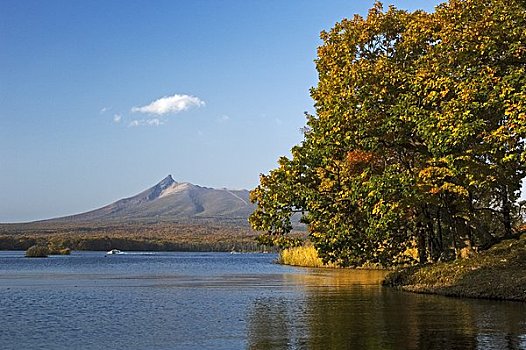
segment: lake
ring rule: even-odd
[[[23,252],[0,252],[0,348],[5,349],[336,349],[526,349],[526,303],[460,299],[400,292],[378,286],[384,272],[296,268],[274,264],[276,256],[272,254],[182,253],[133,253],[106,256],[104,252],[75,252],[69,256],[55,256],[45,259],[23,258]]]

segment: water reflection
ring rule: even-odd
[[[23,258],[23,253],[0,252],[0,313],[2,320],[0,331],[0,349],[96,349],[107,348],[140,349],[255,349],[478,349],[526,349],[526,303],[512,303],[457,299],[409,294],[381,288],[378,283],[385,273],[380,271],[314,270],[293,268],[270,263],[276,256],[264,254],[161,253],[146,255],[125,255],[110,259],[100,253],[79,252],[66,257],[39,260]]]
[[[509,349],[526,350],[526,307],[525,303],[499,302],[449,298],[437,296],[409,294],[379,287],[377,283],[384,276],[382,271],[347,271],[305,270],[305,274],[293,274],[286,277],[296,279],[301,292],[286,296],[278,295],[256,299],[250,307],[248,321],[248,340],[250,349],[405,349]]]

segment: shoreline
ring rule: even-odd
[[[422,266],[414,266],[401,269],[388,274],[381,285],[413,293],[442,295],[453,297],[526,302],[526,234],[522,234],[518,239],[511,239],[505,240],[482,252],[470,258]]]
[[[526,302],[526,233],[523,233],[519,238],[504,240],[488,249],[469,258],[418,266],[413,266],[396,269],[382,268],[387,274],[381,283],[385,287],[413,293],[440,295],[452,297]],[[313,246],[293,248],[286,254],[279,259],[278,263],[285,265],[312,268],[345,269],[332,266],[322,265],[321,260],[313,256],[315,251]],[[358,268],[362,270],[369,269],[373,270],[379,267],[370,267]]]

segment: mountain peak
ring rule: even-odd
[[[161,188],[161,190],[163,190],[169,187],[173,184],[175,183],[175,181],[172,176],[173,175],[169,175],[159,182],[157,186]]]
[[[202,219],[208,222],[216,222],[233,223],[247,225],[247,218],[254,209],[254,205],[249,203],[249,194],[248,190],[232,191],[225,189],[221,190],[197,186],[187,182],[176,182],[170,174],[155,185],[134,196],[122,199],[101,208],[84,213],[62,218],[55,219],[71,222],[110,221],[120,221],[124,222],[135,221],[143,221],[148,222],[152,220],[182,222],[186,221],[191,222]]]

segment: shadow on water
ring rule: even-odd
[[[382,271],[344,271],[311,270],[302,275],[291,275],[303,289],[300,297],[268,296],[254,300],[249,311],[248,324],[248,347],[255,350],[274,349],[476,349],[509,349],[526,350],[526,307],[524,303],[458,299],[437,296],[410,294],[380,287],[377,282],[384,276]]]

